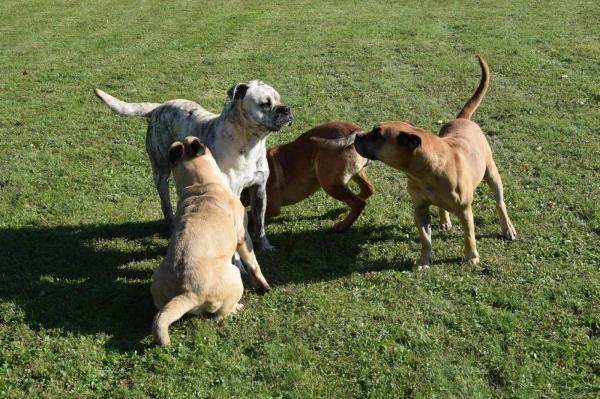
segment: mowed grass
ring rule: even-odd
[[[341,2],[55,1],[3,1],[0,7],[0,397],[234,397],[597,398],[600,394],[600,4],[596,1],[495,1]],[[434,266],[418,274],[410,269],[420,250],[403,175],[374,161],[367,170],[378,190],[351,231],[337,236],[326,231],[345,211],[344,206],[322,193],[285,210],[266,230],[277,251],[258,256],[273,292],[261,298],[248,288],[242,300],[246,307],[239,315],[220,323],[188,316],[171,327],[172,347],[160,348],[151,343],[150,324],[155,311],[149,290],[151,273],[166,252],[160,209],[144,147],[146,120],[115,116],[92,95],[97,86],[127,101],[163,101],[175,98],[193,99],[212,111],[221,111],[229,87],[238,81],[259,78],[273,85],[294,111],[295,125],[269,138],[269,145],[287,142],[320,122],[350,120],[368,129],[381,120],[406,119],[433,132],[455,115],[476,88],[480,73],[474,54],[484,55],[492,70],[491,89],[474,117],[487,134],[504,181],[508,210],[520,236],[515,243],[502,240],[488,187],[478,189],[474,208],[481,265],[462,264],[462,235],[459,227],[446,234],[434,228]]]

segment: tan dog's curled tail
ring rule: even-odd
[[[483,99],[486,93],[489,86],[490,73],[489,68],[485,60],[481,56],[477,55],[478,60],[482,71],[481,81],[477,89],[473,95],[465,105],[456,118],[470,119],[472,115],[478,107]]]
[[[162,104],[158,103],[128,103],[120,100],[97,88],[94,91],[97,97],[103,101],[112,111],[121,115],[130,116],[149,116],[151,112]]]
[[[167,346],[170,345],[170,339],[168,331],[169,326],[200,303],[194,294],[186,293],[173,297],[157,314],[154,319],[152,329],[154,338],[157,343],[163,346]]]
[[[317,137],[310,137],[310,140],[317,144],[320,148],[331,150],[337,150],[344,149],[354,144],[355,139],[357,134],[364,134],[364,132],[355,132],[348,136],[336,139],[328,139]]]

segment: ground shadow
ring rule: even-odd
[[[32,329],[47,328],[58,328],[78,333],[92,333],[103,332],[113,337],[107,346],[118,351],[125,351],[142,349],[140,342],[148,333],[151,321],[155,311],[149,292],[148,280],[151,275],[150,271],[133,267],[124,268],[125,265],[151,259],[159,259],[166,251],[166,242],[157,238],[163,222],[150,222],[70,227],[0,229],[0,242],[2,242],[3,256],[0,260],[0,297],[16,303],[24,310],[26,321]]]
[[[292,283],[307,283],[334,279],[356,273],[364,273],[390,269],[399,270],[411,270],[413,261],[408,257],[401,259],[388,260],[381,258],[367,260],[364,249],[373,244],[387,240],[391,245],[412,240],[407,233],[411,227],[400,227],[395,225],[360,228],[355,226],[343,233],[334,233],[328,230],[316,230],[312,229],[300,230],[292,228],[280,233],[271,233],[268,238],[276,248],[275,252],[259,253],[258,257],[265,275],[274,286]]]
[[[121,352],[146,349],[141,340],[149,336],[150,326],[155,310],[149,290],[149,283],[152,272],[147,262],[157,265],[166,252],[167,241],[159,238],[163,221],[152,222],[43,228],[29,227],[10,229],[0,229],[0,241],[3,245],[3,256],[0,260],[0,298],[14,302],[24,310],[26,323],[33,329],[58,329],[81,334],[105,333],[111,337],[106,348]],[[345,233],[333,233],[315,230],[294,230],[293,224],[288,231],[271,235],[270,239],[277,249],[273,252],[257,254],[264,271],[274,289],[289,283],[325,281],[354,273],[362,273],[389,269],[410,270],[412,263],[411,259],[366,261],[362,254],[365,247],[379,241],[404,242],[411,227],[385,226],[352,229]],[[146,263],[136,268],[138,262]]]

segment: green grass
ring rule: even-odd
[[[595,398],[600,396],[600,26],[600,4],[596,1],[510,1],[326,2],[232,2],[4,1],[0,8],[0,397],[234,397]],[[409,269],[420,250],[403,175],[381,164],[371,163],[367,170],[378,190],[350,233],[335,235],[325,232],[344,211],[343,206],[322,193],[284,211],[266,230],[278,251],[258,257],[274,291],[260,298],[250,289],[243,296],[244,312],[221,323],[188,316],[171,327],[172,348],[153,346],[149,327],[155,311],[148,288],[152,271],[166,252],[160,209],[144,147],[145,119],[116,117],[92,95],[95,86],[128,101],[160,101],[176,98],[194,99],[215,112],[223,108],[228,87],[241,80],[259,78],[275,86],[294,111],[294,127],[272,135],[269,144],[285,143],[321,121],[350,120],[367,129],[380,120],[406,119],[433,131],[455,115],[476,88],[480,72],[473,54],[483,54],[492,69],[491,89],[474,118],[486,131],[504,180],[508,210],[520,236],[516,243],[500,239],[493,202],[486,187],[479,188],[474,206],[481,265],[474,267],[460,262],[462,240],[460,228],[447,234],[434,230],[434,268],[418,274]]]

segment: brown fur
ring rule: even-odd
[[[446,230],[451,227],[448,211],[456,214],[461,221],[465,236],[464,256],[471,264],[480,261],[476,246],[472,209],[473,193],[483,178],[490,187],[495,197],[502,232],[505,237],[512,240],[516,238],[516,232],[508,216],[504,202],[502,182],[492,156],[491,149],[479,126],[469,119],[485,95],[489,82],[489,70],[484,60],[478,56],[482,72],[481,82],[474,95],[465,105],[456,119],[444,125],[437,136],[406,122],[394,121],[378,123],[369,134],[357,135],[354,144],[360,155],[379,160],[406,173],[408,180],[407,187],[413,201],[415,218],[422,246],[421,256],[416,263],[419,267],[427,267],[431,261],[431,234],[429,206],[434,205],[440,207],[440,221],[442,229]]]
[[[231,263],[232,255],[237,251],[250,272],[254,284],[261,293],[271,289],[262,274],[252,248],[252,243],[246,230],[245,208],[231,191],[209,149],[196,138],[188,136],[181,142],[177,141],[171,146],[169,154],[179,199],[175,227],[165,259],[154,272],[151,290],[155,305],[159,310],[153,322],[153,336],[160,345],[170,345],[168,326],[186,313],[215,315],[217,319],[223,318],[243,307],[238,303],[244,291],[239,269]]]
[[[347,204],[350,208],[350,212],[344,219],[333,226],[332,231],[344,231],[350,228],[365,207],[367,198],[372,195],[375,190],[365,172],[365,167],[368,161],[359,155],[352,146],[340,149],[336,148],[328,148],[326,144],[318,142],[313,138],[336,139],[349,136],[361,130],[357,125],[347,122],[334,122],[317,126],[300,136],[292,142],[268,149],[267,156],[270,173],[267,184],[267,206],[266,217],[273,217],[279,215],[281,207],[294,204],[307,198],[321,188],[332,197]],[[348,183],[352,179],[359,185],[360,192],[357,196],[348,187]]]

